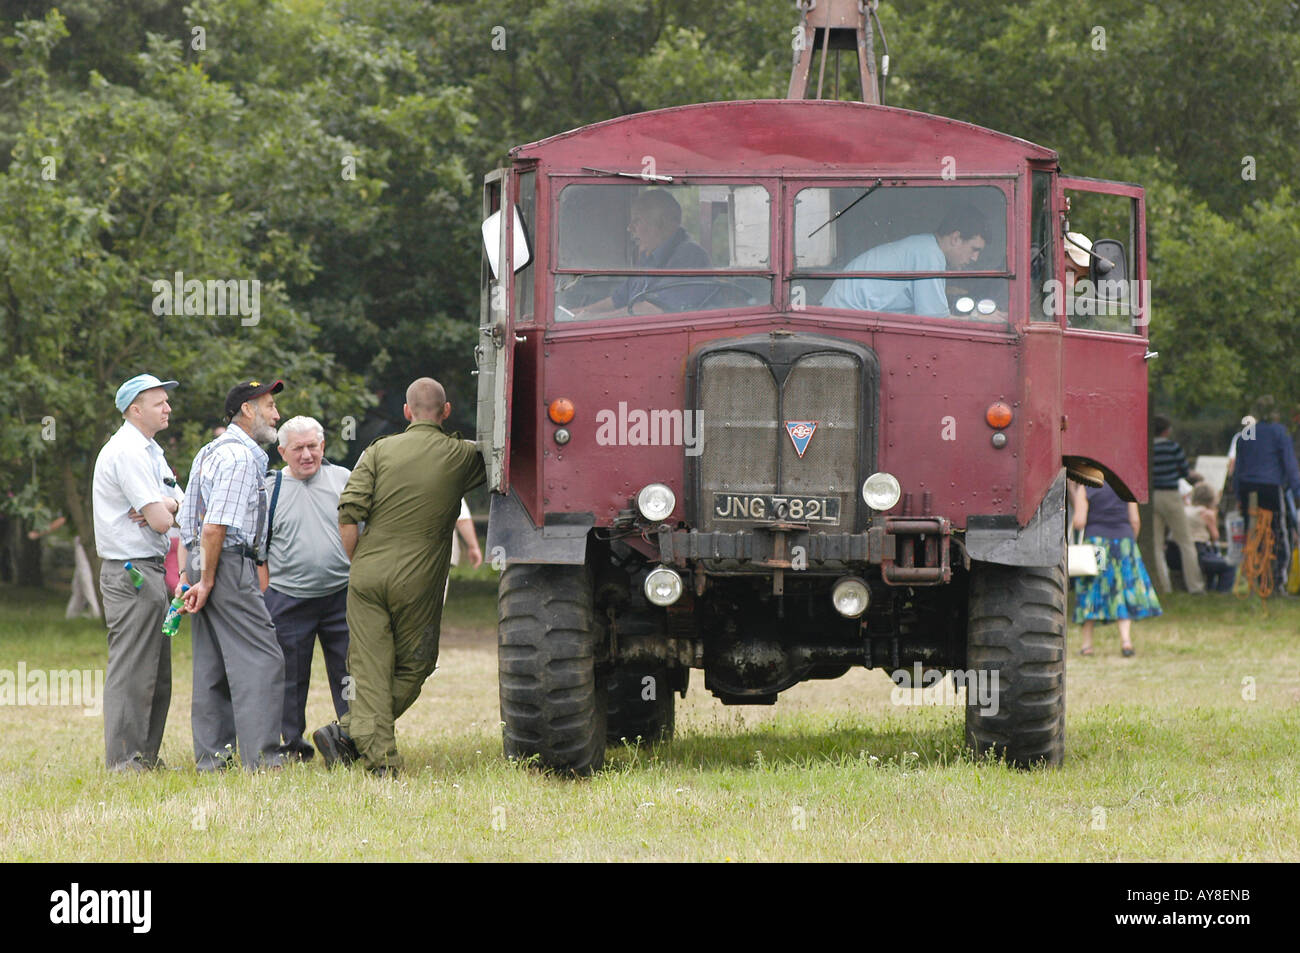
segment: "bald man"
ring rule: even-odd
[[[341,495],[338,508],[340,535],[351,564],[346,615],[350,636],[347,662],[354,692],[348,712],[337,722],[315,731],[313,740],[327,766],[360,760],[375,774],[394,776],[402,764],[395,742],[395,720],[415,701],[437,661],[444,588],[451,558],[451,540],[464,493],[485,481],[485,465],[474,443],[442,429],[452,409],[439,382],[423,377],[409,386],[403,411],[409,425],[403,433],[377,439],[363,452]]]

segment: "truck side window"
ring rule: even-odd
[[[534,293],[535,279],[534,256],[530,256],[528,264],[514,275],[515,319],[519,322],[532,322],[534,318]],[[536,218],[536,172],[529,171],[518,175],[518,199],[517,206],[526,228],[531,233],[535,226]]]
[[[1030,274],[1031,321],[1055,321],[1058,317],[1051,306],[1055,259],[1055,249],[1052,244],[1051,176],[1045,172],[1033,172],[1032,176]]]
[[[1137,202],[1126,196],[1072,189],[1066,192],[1068,221],[1064,241],[1066,250],[1063,300],[1069,328],[1140,334],[1145,320],[1140,311],[1150,305],[1146,292],[1135,279]]]

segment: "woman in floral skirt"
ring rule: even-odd
[[[1137,504],[1123,501],[1108,484],[1095,489],[1072,483],[1073,529],[1083,529],[1086,543],[1104,546],[1107,554],[1104,567],[1096,576],[1076,577],[1074,582],[1076,599],[1074,622],[1082,624],[1081,656],[1093,656],[1093,626],[1096,621],[1118,623],[1122,653],[1126,658],[1135,655],[1131,637],[1131,620],[1159,616],[1162,611],[1136,541],[1140,520]]]

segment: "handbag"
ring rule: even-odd
[[[1096,544],[1083,544],[1083,530],[1075,530],[1073,536],[1073,541],[1067,546],[1067,568],[1069,577],[1081,577],[1096,576],[1104,569],[1106,560],[1106,547]]]

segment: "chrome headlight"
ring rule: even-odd
[[[648,485],[641,490],[637,497],[637,507],[642,516],[648,521],[655,523],[661,522],[668,518],[675,508],[675,496],[668,486],[661,484],[655,483]]]
[[[832,589],[832,600],[836,611],[846,618],[856,618],[862,615],[868,608],[870,596],[868,587],[864,581],[855,577],[847,577],[838,581]]]
[[[884,472],[877,472],[868,477],[862,487],[862,496],[865,503],[874,510],[881,511],[887,511],[897,504],[901,496],[901,487],[897,479],[891,474]]]
[[[673,604],[681,597],[683,590],[683,584],[681,576],[675,571],[661,565],[647,575],[644,586],[644,590],[647,600],[657,606],[668,606]]]

